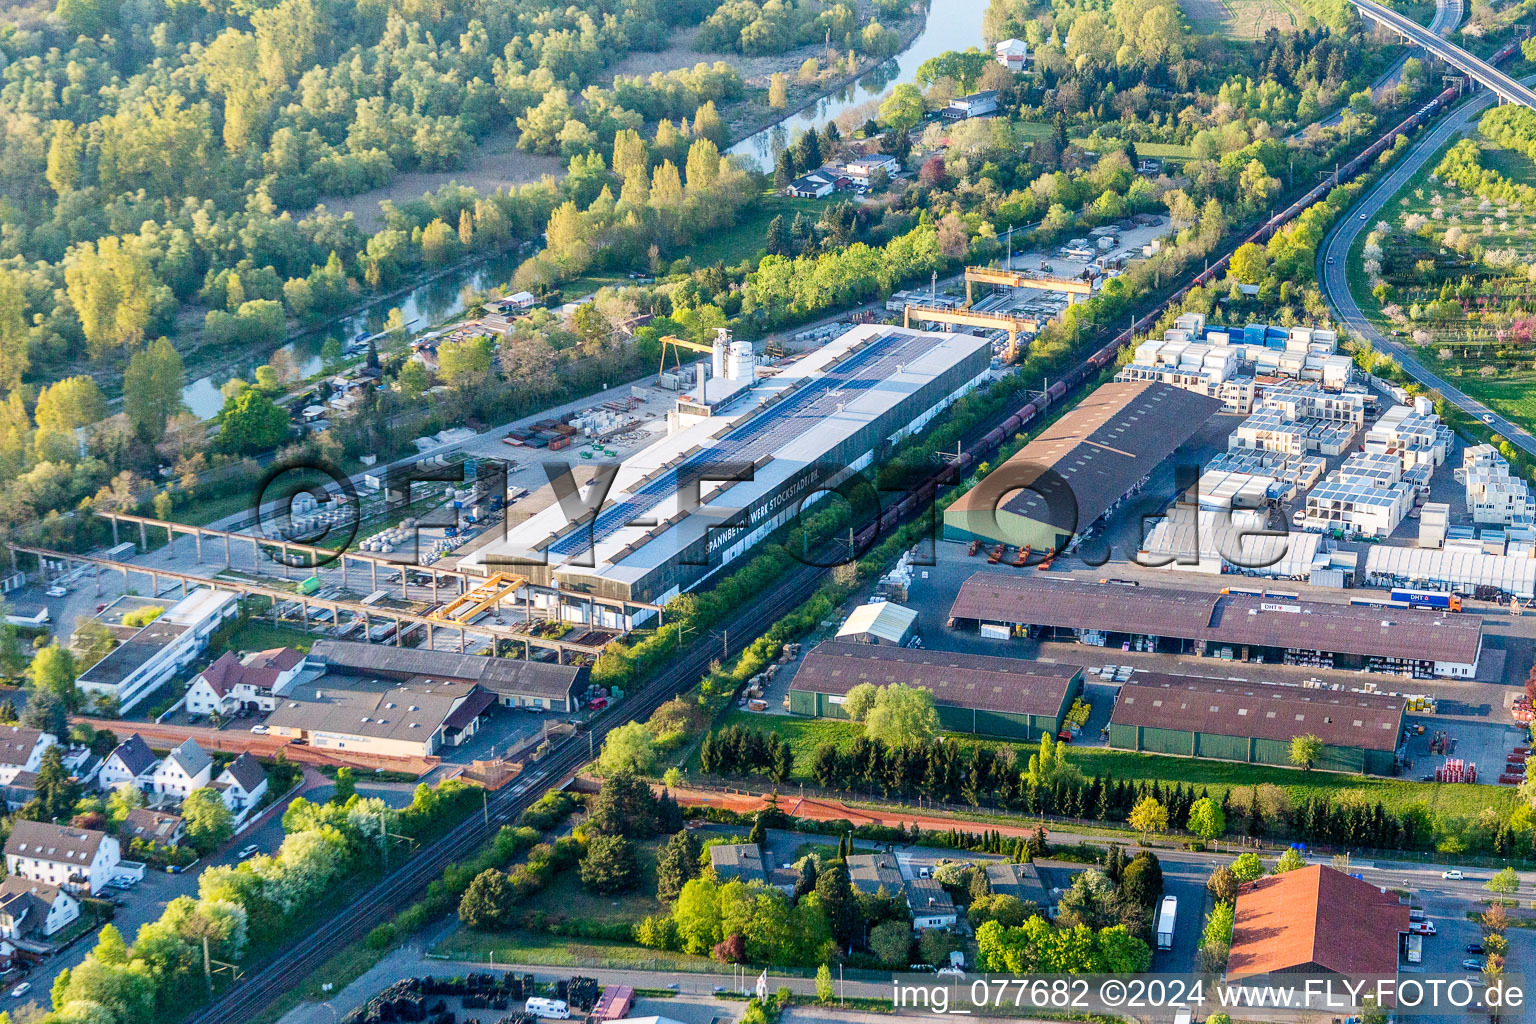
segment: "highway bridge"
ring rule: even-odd
[[[1482,60],[1440,37],[1437,33],[1372,0],[1352,0],[1363,16],[1399,34],[1409,43],[1421,47],[1429,53],[1492,91],[1501,102],[1515,102],[1536,110],[1536,92]]]

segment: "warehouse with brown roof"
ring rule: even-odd
[[[1131,587],[1060,580],[995,571],[979,571],[964,582],[950,612],[950,623],[1021,627],[1043,639],[1067,639],[1090,645],[1200,655],[1222,659],[1382,672],[1421,678],[1473,678],[1482,649],[1482,620],[1478,615],[1427,609],[1384,608],[1143,586]]]
[[[1315,865],[1250,881],[1238,890],[1227,974],[1228,981],[1275,974],[1318,973],[1393,977],[1397,973],[1402,934],[1409,930],[1409,909],[1393,894],[1329,867]]]
[[[1394,775],[1397,750],[1402,739],[1405,697],[1155,673],[1137,672],[1120,688],[1110,720],[1109,745],[1121,749],[1275,765],[1289,765],[1291,739],[1303,735],[1316,736],[1324,744],[1314,768],[1380,775]]]
[[[1096,389],[944,511],[944,538],[959,541],[978,539],[1044,551],[1070,549],[1076,538],[1140,489],[1152,472],[1223,408],[1221,401],[1158,382],[1111,382]]]
[[[1024,660],[833,640],[820,644],[805,655],[788,690],[790,713],[818,717],[847,718],[841,703],[850,689],[865,682],[879,687],[897,683],[932,690],[942,729],[1025,741],[1036,740],[1043,732],[1059,733],[1074,698],[1082,691],[1082,670],[1075,666]]]

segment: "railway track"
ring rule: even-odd
[[[211,1005],[189,1019],[189,1024],[238,1024],[249,1019],[302,978],[405,907],[449,864],[466,858],[547,791],[588,760],[588,739],[579,735],[566,740],[522,782],[489,795],[486,813],[472,816],[417,853],[356,900],[339,915],[318,925],[300,945],[265,962],[259,974],[231,986]],[[607,716],[592,726],[592,742],[598,746],[609,731],[626,722],[641,719],[700,679],[719,650],[711,644],[696,644],[686,650],[654,680],[620,705],[626,713]],[[803,565],[763,600],[748,607],[732,631],[744,639],[730,644],[733,655],[813,592],[825,570]]]
[[[263,963],[258,975],[236,983],[190,1019],[187,1024],[242,1024],[322,964],[409,904],[449,864],[465,858],[588,759],[590,750],[619,725],[646,718],[661,704],[691,687],[707,670],[717,651],[713,644],[697,643],[685,650],[653,680],[592,725],[590,740],[580,735],[566,740],[519,783],[490,795],[485,814],[470,817],[421,850],[335,916],[319,925],[297,946]],[[1092,380],[1139,331],[1148,328],[1168,305],[1180,301],[1190,288],[1215,279],[1240,243],[1264,240],[1334,186],[1330,181],[1314,188],[1230,248],[1182,288],[1156,304],[1152,310],[1057,380],[1044,395],[1025,403],[986,432],[972,432],[972,447],[880,513],[879,519],[855,533],[854,550],[863,550],[883,531],[899,524],[932,502],[939,487],[963,480],[973,465],[1068,394]],[[745,607],[731,623],[730,635],[742,638],[729,645],[728,654],[735,654],[815,591],[827,569],[802,564],[761,600]],[[1456,92],[1447,89],[1342,167],[1337,180],[1349,180],[1399,135],[1414,130],[1439,111]]]

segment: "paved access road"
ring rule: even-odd
[[[1433,56],[1468,75],[1478,82],[1496,91],[1500,97],[1507,101],[1517,102],[1529,108],[1536,109],[1536,92],[1463,49],[1447,41],[1432,31],[1399,13],[1373,0],[1352,0],[1363,16],[1380,24],[1390,30],[1401,33],[1406,41],[1423,47]]]
[[[1536,436],[1463,392],[1420,362],[1411,347],[1397,338],[1383,333],[1367,319],[1347,285],[1347,258],[1354,241],[1381,219],[1381,211],[1397,192],[1459,132],[1466,130],[1496,98],[1490,91],[1482,90],[1417,139],[1404,156],[1343,216],[1318,251],[1318,278],[1329,302],[1346,328],[1371,341],[1377,350],[1391,354],[1413,378],[1438,391],[1460,409],[1486,423],[1524,451],[1536,457]]]

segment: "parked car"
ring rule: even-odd
[[[1466,945],[1465,950],[1467,953],[1480,955],[1485,953],[1485,950],[1483,946],[1480,942],[1474,942]]]
[[[269,732],[269,728],[261,724],[251,726],[250,730],[253,734],[260,735],[267,735]]]
[[[1472,958],[1462,960],[1462,967],[1469,970],[1482,970],[1484,965],[1483,961]]]
[[[1448,880],[1463,880],[1465,877],[1463,871],[1456,869],[1451,869],[1442,872],[1441,879]]]

